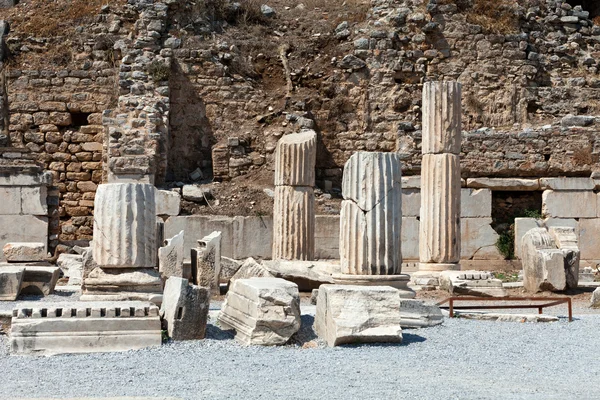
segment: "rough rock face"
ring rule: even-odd
[[[46,296],[52,294],[58,281],[60,274],[60,268],[52,266],[25,266],[25,270],[21,287],[21,293],[25,294],[42,295]]]
[[[161,277],[165,280],[172,276],[177,277],[183,277],[184,246],[184,232],[183,230],[171,238],[166,240],[166,245],[158,249],[159,270]]]
[[[281,345],[286,343],[294,333],[298,331],[301,323],[300,316],[300,303],[297,285],[279,278],[254,278],[250,279],[239,279],[235,281],[229,291],[218,318],[220,325],[236,329],[236,340],[246,345]]]
[[[163,296],[163,301],[161,307],[161,314],[167,325],[168,336],[174,340],[183,340],[204,339],[208,315],[210,299],[210,291],[206,288],[194,285],[190,285],[187,279],[173,276],[166,280]]]
[[[325,285],[321,285],[318,292],[317,309],[315,319],[315,330],[322,339],[326,340],[329,346],[353,343],[382,342],[402,342],[402,334],[400,312],[400,299],[398,290],[390,287],[382,286]]]
[[[591,307],[594,308],[600,308],[600,288],[596,288],[593,293],[592,295],[591,302]]]
[[[402,205],[401,164],[397,154],[391,153],[357,152],[349,159],[344,168],[342,191],[344,198],[341,209],[340,224],[340,254],[341,272],[345,274],[362,275],[394,275],[400,273],[402,260],[401,247]]]
[[[206,287],[217,294],[219,293],[219,284],[221,268],[221,231],[215,231],[198,241],[200,247],[196,249],[192,249],[192,274],[194,283],[200,286]]]
[[[46,247],[45,243],[7,243],[3,248],[4,256],[8,262],[28,262],[43,261],[47,258]]]
[[[250,257],[244,261],[235,274],[231,277],[230,282],[230,286],[233,285],[236,280],[241,279],[257,278],[274,277],[265,266],[257,262],[254,258]]]
[[[262,266],[270,273],[274,276],[280,278],[296,283],[302,292],[311,291],[317,288],[324,283],[333,283],[332,274],[340,272],[340,265],[329,261],[295,261],[275,260],[273,261],[263,261]]]
[[[78,254],[64,254],[60,254],[57,260],[57,264],[63,272],[64,276],[69,278],[68,285],[81,285],[83,276],[83,259],[82,255]]]
[[[552,230],[564,248],[558,248],[550,233],[544,228],[533,228],[524,235],[521,243],[521,258],[524,276],[523,283],[526,290],[533,293],[546,290],[559,291],[577,287],[579,264],[579,251],[576,245],[576,239],[571,227]]]
[[[93,257],[97,264],[104,267],[117,268],[155,268],[157,259],[155,197],[155,187],[149,184],[131,183],[112,183],[99,186],[95,197]]]
[[[425,304],[422,300],[408,299],[400,299],[400,323],[402,328],[417,328],[435,326],[443,323],[444,318],[440,308],[436,305]]]
[[[507,295],[506,291],[503,287],[501,280],[495,279],[491,273],[479,271],[445,271],[440,274],[439,280],[440,288],[447,291],[452,294],[469,295],[483,297],[491,296],[492,297],[503,297]]]

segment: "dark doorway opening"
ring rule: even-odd
[[[91,113],[75,112],[71,112],[71,117],[72,121],[71,125],[74,126],[80,126],[89,125],[88,117],[92,114]]]
[[[593,19],[598,16],[600,16],[600,1],[596,0],[567,0],[567,3],[574,7],[578,5],[582,7],[584,11],[588,11],[590,14],[589,19]]]

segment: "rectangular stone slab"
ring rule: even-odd
[[[3,268],[0,268],[0,301],[12,301],[16,300],[19,294],[25,270],[25,267],[7,267]]]
[[[21,294],[27,294],[42,295],[46,296],[53,293],[58,280],[60,276],[60,268],[51,266],[46,267],[42,266],[26,266],[21,289]]]
[[[11,353],[50,355],[54,354],[123,351],[138,349],[150,346],[157,346],[161,344],[161,327],[158,309],[154,304],[142,302],[75,302],[67,305],[46,303],[42,308],[39,304],[24,304],[13,310],[12,324],[9,344]]]

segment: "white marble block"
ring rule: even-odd
[[[391,153],[357,152],[351,156],[344,168],[342,191],[345,200],[342,203],[340,221],[340,251],[341,273],[355,275],[394,275],[400,273],[402,260],[401,247],[402,205],[401,174],[401,164],[397,154]]]
[[[4,257],[10,262],[26,262],[43,261],[47,259],[48,255],[46,251],[46,243],[30,243],[16,242],[14,243],[7,243],[3,248]]]
[[[279,140],[277,147],[275,161],[275,185],[278,186],[284,185],[289,186],[306,186],[313,187],[315,183],[316,144],[317,140],[317,134],[312,130],[307,130],[299,133],[286,135]]]
[[[184,232],[182,229],[178,234],[167,240],[165,246],[158,249],[159,271],[163,280],[165,280],[172,276],[177,277],[183,277],[184,247]]]
[[[155,188],[152,184],[130,183],[99,184],[95,199],[94,224],[93,257],[97,264],[103,267],[118,268],[155,268],[157,263],[155,192]]]
[[[297,260],[312,260],[314,256],[315,208],[313,187],[276,186],[275,191],[273,222],[273,246],[272,259]]]
[[[204,339],[206,330],[210,299],[210,292],[208,288],[201,287],[194,285],[190,285],[187,279],[173,276],[166,280],[161,310],[161,314],[167,325],[167,331],[170,338],[174,340],[185,340]]]
[[[460,83],[452,81],[445,81],[441,82],[426,82],[423,86],[423,116],[422,120],[423,132],[422,150],[423,154],[437,154],[448,153],[456,155],[460,155],[461,143],[461,87]]]
[[[461,197],[459,156],[450,154],[424,154],[422,162],[421,188],[421,210],[419,244],[420,263],[458,263],[460,259],[461,238],[460,227],[460,211]]]
[[[300,317],[300,304],[298,288],[295,284],[279,278],[252,278],[236,280],[229,291],[218,318],[220,324],[226,328],[232,328],[236,330],[235,339],[246,345],[283,345],[299,330],[301,322]]]
[[[400,305],[400,298],[398,290],[387,286],[323,285],[319,288],[314,326],[319,337],[323,339],[331,346],[346,344],[376,342],[402,342],[402,336]]]

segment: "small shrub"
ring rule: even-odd
[[[496,243],[496,246],[501,254],[503,255],[505,259],[509,260],[510,259],[514,259],[514,225],[511,225],[508,230],[499,234],[499,237]]]
[[[528,218],[542,219],[542,215],[540,210],[534,210],[528,209],[523,211],[523,217]]]
[[[158,61],[154,61],[148,66],[148,71],[150,75],[154,82],[165,81],[169,79],[171,72],[170,68],[162,62]]]

